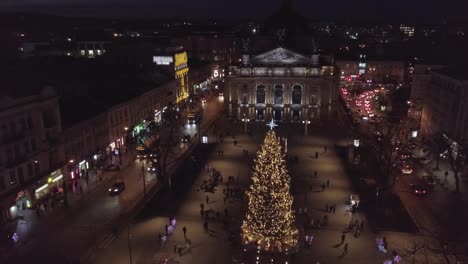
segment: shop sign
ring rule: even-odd
[[[173,57],[169,56],[153,56],[153,62],[158,65],[169,65],[174,62]]]
[[[187,53],[185,52],[180,52],[182,53],[177,53],[174,55],[175,65],[174,63],[175,69],[176,71],[181,69],[187,67],[188,58],[187,57]]]

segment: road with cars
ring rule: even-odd
[[[344,85],[340,92],[349,116],[352,118],[355,129],[365,144],[369,144],[371,149],[380,144],[379,139],[381,129],[393,128],[397,127],[398,133],[395,140],[394,147],[404,147],[407,151],[397,151],[398,159],[398,166],[394,172],[397,180],[392,190],[400,199],[402,204],[416,226],[426,240],[428,244],[435,252],[444,253],[451,259],[455,259],[455,255],[463,255],[466,241],[463,237],[467,232],[464,224],[468,217],[466,211],[459,209],[466,206],[466,197],[454,193],[450,178],[442,176],[447,172],[451,175],[450,166],[446,165],[440,170],[435,169],[434,155],[429,147],[424,145],[419,138],[412,138],[404,121],[396,124],[390,124],[386,115],[381,110],[376,97],[387,92],[382,88],[366,87],[357,93],[353,92],[350,86]],[[446,251],[441,248],[444,243],[448,245]],[[441,158],[441,164],[449,162]],[[403,130],[403,136],[400,135]]]

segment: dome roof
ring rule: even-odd
[[[298,12],[293,9],[291,0],[284,0],[280,9],[271,16],[267,18],[264,25],[265,33],[276,36],[279,45],[285,46],[304,53],[315,53],[317,49],[313,31],[310,27],[306,18]]]

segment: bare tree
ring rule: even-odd
[[[433,169],[439,170],[440,168],[440,162],[441,154],[448,149],[447,148],[447,147],[444,139],[442,133],[441,135],[440,133],[435,136],[434,137],[431,143],[433,152],[435,159],[436,163],[436,167]]]
[[[466,163],[467,156],[464,152],[466,148],[462,147],[459,143],[450,139],[446,138],[447,157],[449,162],[449,164],[454,176],[456,189],[455,190],[456,193],[459,193],[460,184],[459,173],[463,171],[465,167]]]
[[[400,127],[390,128],[385,129],[381,128],[377,137],[376,147],[375,149],[379,157],[381,164],[382,171],[384,178],[383,177],[385,186],[391,178],[391,186],[395,185],[397,176],[400,174],[396,171],[399,166],[401,162],[401,154],[406,151],[408,146],[406,141],[400,140]]]

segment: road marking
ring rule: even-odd
[[[101,249],[107,248],[112,242],[116,237],[114,234],[111,234],[109,235],[104,239],[103,240],[99,245],[98,248]]]

